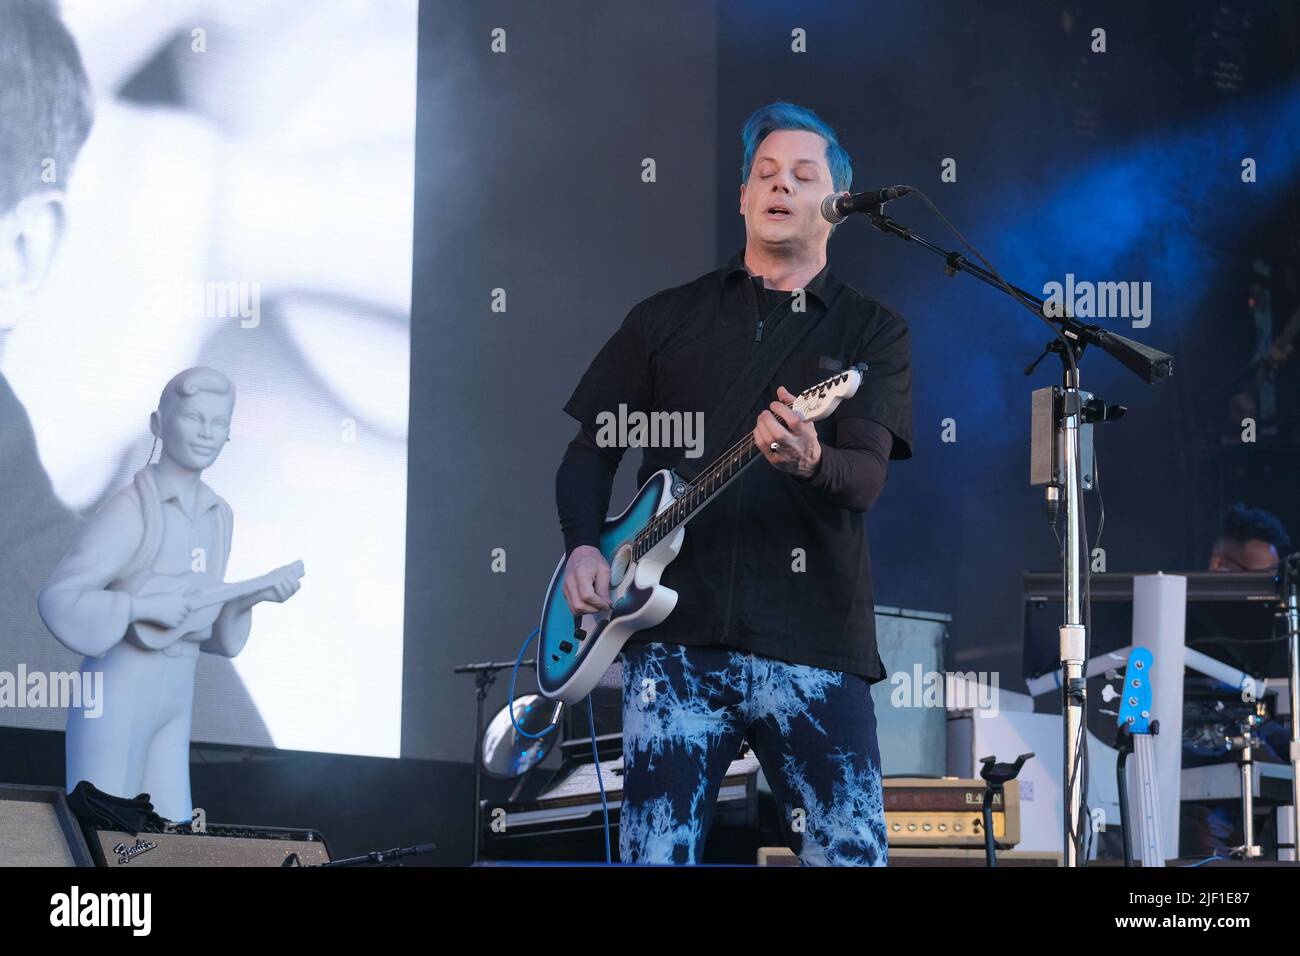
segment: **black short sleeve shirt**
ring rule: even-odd
[[[834,446],[835,422],[846,417],[868,418],[888,428],[893,437],[891,459],[906,459],[912,456],[910,340],[905,321],[879,303],[837,280],[827,266],[796,295],[774,294],[744,268],[742,249],[726,267],[639,302],[593,360],[564,409],[580,423],[595,430],[600,414],[620,411],[703,413],[706,431],[710,414],[753,355],[762,338],[784,321],[808,322],[812,325],[755,404],[755,413],[775,398],[778,385],[797,393],[860,361],[868,365],[858,392],[815,426],[822,445]],[[633,640],[697,645],[724,644],[792,662],[860,674],[874,681],[885,676],[876,646],[870,557],[864,516],[832,504],[822,492],[758,460],[688,523],[681,553],[665,570],[661,583],[679,592],[676,609],[660,625],[637,633]],[[637,481],[644,483],[656,470],[674,467],[683,456],[681,447],[645,447]]]

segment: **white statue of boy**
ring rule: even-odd
[[[82,674],[103,673],[102,715],[92,718],[80,707],[69,708],[66,735],[67,790],[85,779],[104,792],[125,798],[148,792],[156,811],[168,820],[190,822],[193,810],[190,787],[189,751],[195,671],[200,650],[234,658],[249,639],[252,606],[263,601],[284,602],[300,588],[301,562],[240,586],[222,586],[232,537],[233,511],[199,476],[212,465],[227,441],[236,397],[232,381],[214,369],[196,366],[170,379],[150,420],[151,432],[163,444],[159,461],[140,470],[131,484],[112,495],[82,530],[74,547],[58,564],[38,597],[38,609],[47,627],[62,644],[83,655]]]

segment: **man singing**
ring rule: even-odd
[[[623,862],[696,863],[701,860],[721,780],[744,739],[752,747],[780,805],[786,838],[805,864],[885,865],[887,847],[879,753],[870,685],[886,676],[875,641],[873,593],[864,514],[885,486],[888,460],[912,457],[910,338],[903,319],[838,280],[828,269],[826,250],[832,228],[819,211],[824,196],[850,188],[852,162],[831,128],[809,109],[779,101],[754,112],[745,123],[739,210],[745,221],[746,245],[725,268],[639,302],[592,362],[564,409],[582,425],[557,472],[557,504],[568,555],[562,590],[574,614],[608,611],[610,567],[598,543],[622,449],[597,441],[597,416],[625,404],[628,411],[703,413],[707,434],[711,411],[780,323],[799,322],[808,328],[763,395],[754,395],[754,442],[766,460],[745,471],[721,497],[692,520],[680,553],[661,581],[680,595],[667,620],[635,635],[622,652],[624,765],[619,847]],[[859,362],[868,365],[859,391],[824,422],[806,423],[787,407],[795,394]],[[646,446],[637,480],[678,464],[683,450]]]

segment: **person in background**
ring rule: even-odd
[[[1209,560],[1209,570],[1230,573],[1274,573],[1279,569],[1281,558],[1291,552],[1291,540],[1281,521],[1268,511],[1238,502],[1231,507],[1224,517]],[[1181,853],[1185,855],[1222,855],[1225,849],[1244,844],[1244,834],[1240,806],[1236,804],[1216,806],[1188,803],[1181,808],[1182,831],[1180,835]],[[1285,762],[1291,736],[1288,724],[1269,718],[1258,727],[1258,734],[1262,743],[1258,755],[1260,759]],[[1255,843],[1259,844],[1258,828]]]
[[[1250,508],[1239,502],[1230,509],[1225,516],[1219,536],[1215,541],[1209,563],[1209,569],[1213,571],[1258,572],[1277,572],[1281,556],[1291,552],[1291,541],[1280,520],[1264,509]]]

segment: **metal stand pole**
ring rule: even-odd
[[[474,819],[473,863],[478,863],[480,854],[481,838],[482,743],[484,732],[484,714],[485,700],[489,689],[495,680],[495,674],[487,670],[480,670],[475,673],[476,683],[476,716],[474,758]]]
[[[1252,716],[1245,723],[1239,736],[1229,739],[1230,746],[1238,752],[1239,775],[1241,790],[1241,802],[1243,845],[1238,849],[1244,859],[1251,859],[1260,856],[1260,848],[1255,845],[1254,837],[1253,782],[1253,767],[1254,725],[1256,718]]]
[[[1063,404],[1058,433],[1064,461],[1062,494],[1065,506],[1064,603],[1064,622],[1060,629],[1060,650],[1064,749],[1063,782],[1064,866],[1078,867],[1083,799],[1083,764],[1081,748],[1085,746],[1086,682],[1084,677],[1086,634],[1082,614],[1082,588],[1080,564],[1082,535],[1080,501],[1080,466],[1077,443],[1082,409],[1078,371],[1067,368],[1065,374]]]
[[[1253,783],[1252,779],[1253,759],[1252,749],[1247,738],[1247,745],[1242,751],[1240,764],[1242,791],[1242,816],[1244,855],[1247,859],[1255,856],[1253,799]]]
[[[1300,584],[1300,554],[1293,554],[1286,560],[1284,574],[1286,589],[1286,618],[1288,626],[1289,677],[1291,736],[1289,756],[1292,770],[1292,799],[1291,813],[1293,824],[1292,834],[1300,834],[1300,610],[1297,591]],[[1300,859],[1300,839],[1297,839],[1292,859]]]

